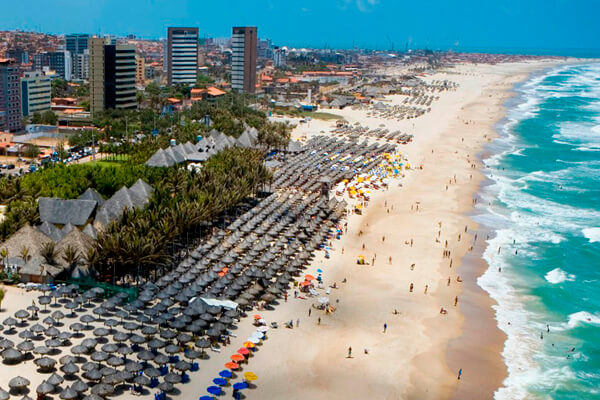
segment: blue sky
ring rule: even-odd
[[[409,42],[412,48],[499,49],[529,50],[534,52],[540,49],[600,49],[600,1],[594,0],[335,0],[83,0],[0,0],[0,29],[14,29],[35,30],[56,33],[87,32],[98,34],[134,34],[144,37],[159,38],[165,36],[166,27],[176,25],[199,26],[201,36],[229,37],[232,25],[256,25],[259,29],[259,36],[271,38],[275,44],[296,46],[331,47],[349,47],[354,46],[383,49],[394,47],[402,50]]]

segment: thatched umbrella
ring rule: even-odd
[[[170,372],[164,376],[164,381],[172,384],[176,384],[181,382],[181,376],[177,374]]]
[[[136,344],[141,344],[146,342],[146,338],[140,335],[134,334],[128,339],[133,343]]]
[[[82,393],[89,389],[88,388],[90,387],[84,382],[80,380],[76,380],[71,386],[72,389],[79,393]]]
[[[114,386],[103,383],[99,383],[92,387],[91,392],[93,394],[95,394],[102,397],[105,397],[112,394],[114,391]]]
[[[59,397],[63,400],[73,400],[75,399],[79,396],[78,392],[71,388],[72,387],[66,387],[59,395]]]
[[[73,363],[69,363],[64,365],[59,368],[66,374],[68,375],[72,375],[78,372],[79,371],[79,367],[75,364]]]
[[[127,362],[129,363],[125,364],[124,370],[134,373],[137,373],[143,370],[143,366],[139,363],[135,362]]]
[[[126,346],[122,346],[118,348],[117,352],[122,355],[125,356],[129,355],[133,353],[133,351],[130,347]]]
[[[53,373],[47,380],[47,382],[54,386],[57,386],[61,384],[64,380],[65,379],[61,376],[55,373]]]
[[[24,310],[17,310],[19,311],[15,312],[15,317],[21,320],[21,322],[22,322],[30,316],[30,314],[28,311]]]
[[[9,381],[9,386],[11,389],[20,390],[27,387],[30,383],[30,381],[24,377],[18,376],[13,378]]]
[[[116,344],[112,343],[107,343],[102,346],[101,349],[103,351],[110,354],[114,353],[118,350],[118,346]]]
[[[43,395],[45,395],[54,392],[55,388],[55,386],[51,384],[46,381],[43,381],[36,389],[36,393]]]
[[[161,382],[158,387],[163,391],[168,393],[170,392],[174,389],[174,385],[170,382]]]
[[[151,380],[147,377],[143,375],[138,375],[133,379],[134,383],[138,385],[149,386],[151,382]]]
[[[161,376],[161,372],[157,369],[152,367],[144,369],[144,373],[145,375],[151,378],[155,378]]]
[[[44,355],[49,354],[51,351],[51,349],[46,346],[38,346],[33,349],[33,352],[37,354]]]
[[[99,362],[106,361],[109,357],[110,356],[106,353],[102,351],[97,351],[91,354],[91,359],[94,361]]]
[[[120,357],[113,356],[109,358],[108,357],[107,363],[111,366],[115,367],[120,366],[124,364],[124,360]]]
[[[14,347],[14,342],[8,339],[1,339],[0,342],[0,348],[7,349]]]
[[[4,389],[0,388],[0,400],[8,400],[10,398],[10,394],[6,391]]]
[[[11,327],[15,326],[18,322],[15,318],[11,317],[7,317],[3,322],[4,325]]]
[[[25,352],[29,352],[33,350],[34,346],[33,342],[29,340],[27,340],[17,344],[16,348],[21,351]]]
[[[180,347],[176,345],[172,344],[166,346],[165,351],[168,354],[172,355],[177,353],[180,351]]]
[[[98,343],[98,341],[96,339],[92,338],[86,338],[80,343],[84,346],[90,349],[93,349]]]
[[[17,350],[12,348],[9,348],[2,351],[1,355],[5,362],[10,363],[14,363],[19,362],[21,361],[23,356],[21,352]]]
[[[81,365],[81,369],[85,371],[89,371],[91,370],[98,369],[98,364],[94,362],[90,361],[86,361]]]
[[[99,369],[93,369],[83,373],[83,376],[87,379],[93,381],[99,381],[103,376]]]
[[[147,361],[153,360],[155,357],[154,353],[148,350],[143,350],[139,352],[138,352],[137,356],[140,360]]]
[[[174,366],[175,369],[183,372],[191,369],[191,365],[189,362],[182,360],[180,361],[178,361]]]
[[[76,332],[82,331],[85,328],[84,325],[78,322],[75,322],[69,326],[70,329]]]
[[[34,362],[40,369],[45,370],[49,370],[53,368],[56,364],[56,360],[53,359],[48,357],[43,357],[36,359]]]
[[[78,355],[87,353],[89,350],[89,348],[80,344],[72,347],[71,350],[72,353]]]
[[[61,365],[64,365],[70,363],[75,363],[77,362],[77,358],[71,355],[65,355],[61,357],[60,357],[59,361]]]
[[[153,339],[148,342],[148,347],[150,347],[152,349],[158,349],[164,347],[165,347],[166,343],[163,341],[159,339]]]
[[[99,396],[95,394],[91,394],[84,397],[83,400],[103,400],[103,397]]]
[[[24,330],[20,332],[19,332],[18,336],[21,338],[26,339],[26,340],[31,339],[37,336],[32,332],[29,330]]]

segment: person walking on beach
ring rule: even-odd
[[[313,309],[309,308],[308,313],[309,318],[311,316],[311,312],[312,310]]]
[[[461,378],[462,372],[462,368],[459,369],[459,370],[457,379],[460,380]]]
[[[387,323],[384,323],[383,327],[384,329],[383,328],[383,333],[386,333],[387,329]]]
[[[352,347],[349,347],[348,350],[348,354],[347,358],[351,358],[352,351]]]
[[[412,293],[413,292],[413,288],[414,286],[412,282],[410,285],[410,287],[409,291]]]
[[[321,317],[318,317],[318,325],[320,325],[321,321]]]
[[[389,262],[390,266],[392,263],[392,258],[393,257],[389,256]]]
[[[456,306],[458,302],[458,296],[455,296],[454,302],[454,306]]]
[[[427,294],[428,289],[428,285],[425,285],[424,294]]]
[[[386,235],[382,236],[382,243],[386,242],[385,241],[385,236]]]
[[[301,319],[297,318],[296,325],[297,329],[299,326],[300,320]]]

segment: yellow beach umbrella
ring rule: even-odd
[[[258,379],[257,375],[255,373],[251,372],[245,372],[244,375],[245,380],[250,381],[254,381]]]

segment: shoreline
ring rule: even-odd
[[[482,256],[488,245],[488,239],[493,239],[495,232],[494,228],[477,222],[478,231],[482,240],[474,246],[473,251],[464,255],[460,263],[459,269],[466,277],[461,296],[464,300],[461,304],[460,310],[464,318],[462,333],[459,337],[449,340],[446,355],[449,365],[456,371],[464,364],[477,366],[473,378],[469,383],[457,385],[451,395],[451,399],[480,398],[494,398],[495,393],[504,385],[504,381],[508,376],[508,369],[502,354],[508,335],[499,327],[494,307],[498,304],[478,283],[478,279],[491,267]],[[484,160],[495,154],[488,148],[496,139],[502,136],[500,129],[504,124],[512,100],[518,95],[515,90],[518,85],[542,75],[547,71],[561,64],[557,63],[553,65],[532,70],[525,74],[513,84],[511,89],[507,91],[505,97],[495,105],[501,114],[490,126],[492,134],[488,143],[484,144],[476,155],[479,165],[476,172],[482,176],[474,195],[478,199],[486,186],[493,182],[485,175]],[[477,206],[473,205],[466,215],[475,223],[473,217],[478,214]]]

